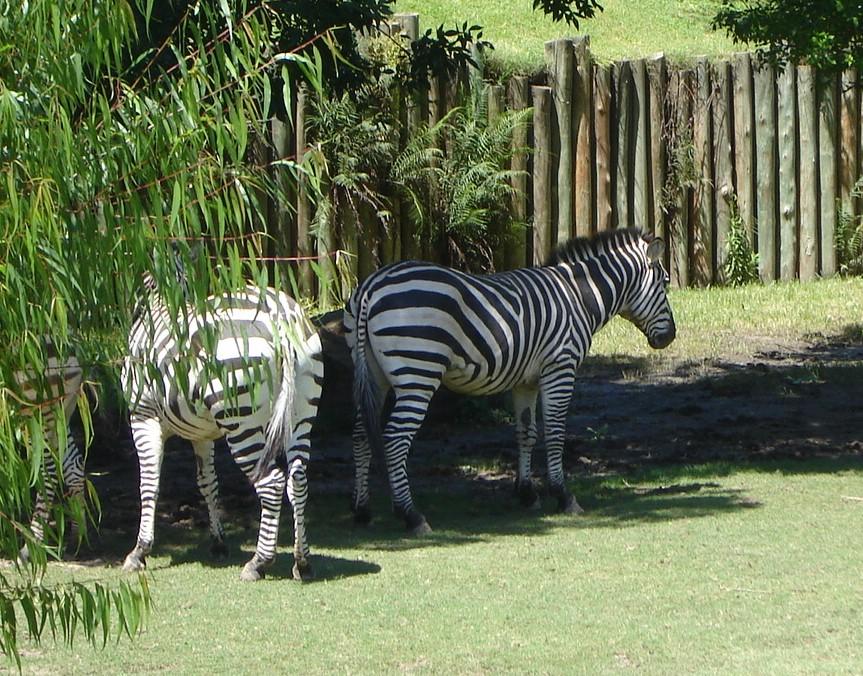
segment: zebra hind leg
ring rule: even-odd
[[[396,397],[389,421],[384,430],[384,450],[393,504],[393,511],[404,519],[407,529],[413,536],[420,536],[433,532],[423,514],[418,511],[413,503],[406,467],[407,457],[414,438],[425,416],[430,400],[435,391],[405,389],[396,392]]]
[[[314,576],[311,564],[309,560],[309,548],[306,536],[304,511],[307,498],[306,460],[302,457],[294,457],[289,463],[286,491],[288,498],[293,509],[294,523],[294,565],[292,571],[294,579],[304,581],[311,580]]]
[[[255,554],[245,565],[240,575],[240,579],[244,581],[257,581],[264,578],[266,569],[273,564],[276,554],[276,543],[278,535],[282,498],[285,490],[285,473],[279,468],[274,468],[271,472],[254,484],[261,506],[260,529]],[[243,468],[250,472],[254,470],[255,463]]]
[[[519,453],[518,464],[518,472],[515,484],[516,495],[523,507],[533,510],[541,509],[541,501],[531,478],[531,455],[537,440],[536,407],[538,388],[519,387],[512,390],[516,424],[516,439]]]
[[[369,476],[372,451],[361,415],[357,414],[354,422],[352,438],[353,444],[354,471],[355,477],[351,504],[355,525],[366,525],[370,523],[372,516],[369,501]]]
[[[222,560],[227,558],[229,552],[225,540],[224,529],[221,522],[221,513],[219,502],[218,482],[214,466],[214,443],[210,440],[192,442],[196,461],[196,479],[199,490],[207,505],[211,540],[210,553],[215,559]]]

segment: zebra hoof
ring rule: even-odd
[[[565,514],[579,514],[585,512],[580,506],[572,495],[567,494],[559,498],[558,505],[558,511]]]
[[[255,555],[244,567],[240,575],[240,580],[246,582],[254,582],[264,579],[265,575],[265,569],[273,564],[273,559],[265,560]]]
[[[584,509],[580,507],[576,500],[573,498],[570,504],[565,507],[561,510],[563,513],[570,514],[579,514],[584,513]]]
[[[520,504],[525,508],[529,510],[537,510],[541,509],[541,500],[531,481],[527,481],[517,484],[516,491]]]
[[[311,565],[306,559],[295,561],[292,571],[293,579],[303,582],[314,579],[314,573]]]
[[[229,553],[227,545],[222,540],[215,540],[211,542],[210,553],[213,558],[217,560],[225,560],[228,556]]]
[[[420,537],[432,533],[432,528],[431,528],[423,515],[415,511],[407,514],[405,518],[407,528],[411,535],[415,537]]]
[[[354,524],[360,526],[367,526],[371,521],[372,517],[370,508],[368,505],[352,506]]]
[[[146,560],[143,554],[138,553],[137,551],[130,552],[125,559],[123,565],[123,571],[128,572],[138,572],[143,571],[146,567]]]

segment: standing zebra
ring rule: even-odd
[[[538,506],[538,497],[531,482],[531,452],[537,440],[536,403],[540,393],[544,422],[549,486],[562,512],[582,511],[564,483],[562,460],[566,416],[578,367],[588,351],[594,334],[617,313],[630,320],[645,334],[652,348],[662,349],[674,340],[676,328],[666,294],[667,276],[661,264],[664,243],[635,229],[620,229],[561,244],[545,266],[489,275],[470,275],[433,264],[408,261],[387,266],[366,279],[349,300],[343,321],[355,368],[354,395],[357,411],[353,435],[355,482],[352,505],[357,522],[370,519],[368,478],[372,447],[383,448],[395,512],[404,517],[408,528],[418,535],[430,530],[425,518],[413,505],[405,462],[413,439],[424,419],[430,400],[441,384],[461,394],[484,395],[512,390],[519,452],[517,490],[524,505]],[[380,419],[386,392],[394,390],[394,406],[381,431]]]
[[[75,356],[61,357],[50,339],[43,342],[46,360],[43,378],[38,378],[33,372],[19,371],[14,374],[16,398],[21,415],[33,415],[37,409],[41,412],[45,441],[48,448],[58,452],[59,433],[57,413],[61,411],[63,416],[62,424],[66,429],[66,451],[59,454],[61,462],[60,473],[57,469],[53,452],[43,453],[44,478],[44,489],[38,492],[31,522],[31,531],[35,538],[41,541],[44,536],[44,527],[48,520],[50,506],[54,503],[58,489],[71,496],[82,496],[84,491],[84,457],[68,427],[69,421],[75,410],[83,379],[82,371]],[[30,557],[25,543],[20,552],[20,560],[25,561]]]
[[[261,519],[256,551],[241,573],[241,580],[259,580],[275,557],[282,499],[285,490],[293,508],[295,537],[293,574],[298,580],[312,575],[304,523],[304,506],[307,498],[306,473],[312,427],[320,395],[323,372],[320,340],[299,304],[280,291],[249,286],[240,292],[207,298],[205,312],[198,314],[188,307],[183,318],[172,318],[167,305],[157,292],[153,278],[146,277],[144,302],[139,305],[129,340],[129,352],[121,377],[129,400],[131,428],[138,454],[140,474],[141,516],[137,545],[125,558],[124,570],[142,570],[154,539],[154,521],[164,440],[174,434],[191,441],[196,456],[198,486],[208,505],[214,553],[224,553],[224,532],[219,519],[218,488],[213,463],[214,440],[225,435],[233,458],[254,486],[261,505]]]

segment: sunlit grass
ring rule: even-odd
[[[626,58],[639,58],[662,52],[675,61],[687,60],[697,55],[715,56],[740,51],[723,33],[710,30],[710,20],[720,4],[717,0],[646,0],[640,3],[629,0],[611,0],[603,4],[606,10],[593,19],[582,22],[578,32],[563,23],[555,23],[540,12],[531,11],[531,0],[478,0],[469,3],[457,0],[398,0],[395,6],[397,12],[417,12],[420,16],[421,32],[442,24],[448,28],[465,23],[483,25],[483,38],[495,44],[494,59],[509,69],[532,72],[540,69],[544,63],[543,45],[545,41],[581,34],[590,36],[592,53],[601,63]]]
[[[440,529],[424,541],[405,538],[395,519],[383,519],[369,531],[352,529],[342,505],[314,503],[310,526],[319,580],[306,586],[289,580],[290,555],[280,558],[271,580],[243,585],[237,578],[239,558],[217,568],[200,560],[204,531],[184,532],[149,560],[157,608],[145,633],[133,643],[110,644],[105,650],[44,648],[26,652],[24,673],[276,673],[285,671],[309,673],[600,673],[631,669],[652,673],[851,673],[860,666],[863,632],[860,623],[859,553],[847,538],[863,529],[863,469],[858,461],[821,461],[808,463],[774,463],[742,469],[724,465],[666,469],[647,475],[586,479],[574,486],[588,512],[578,517],[521,512],[502,495],[420,495]],[[251,550],[251,534],[234,532],[231,544]]]
[[[625,355],[642,357],[657,365],[683,360],[705,360],[745,356],[759,350],[777,350],[822,335],[841,335],[863,325],[863,316],[860,309],[863,298],[863,281],[859,278],[832,278],[804,284],[796,283],[746,286],[738,288],[680,289],[670,291],[670,299],[677,326],[677,340],[661,352],[652,351],[643,336],[629,323],[619,318],[614,320],[596,336],[591,354],[604,356]]]

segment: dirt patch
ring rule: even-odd
[[[697,464],[711,461],[741,463],[770,458],[846,457],[851,463],[863,462],[863,341],[859,331],[832,337],[817,336],[781,345],[742,338],[738,357],[727,360],[665,363],[648,371],[638,360],[589,358],[580,370],[567,427],[565,466],[571,477],[616,472],[627,473],[662,464]],[[408,466],[415,489],[447,482],[447,490],[507,490],[514,477],[517,456],[506,396],[473,400],[443,392],[434,400],[429,419],[416,440]],[[310,475],[313,500],[336,500],[347,508],[352,478],[350,441],[351,375],[342,358],[327,360],[326,384],[317,426]],[[92,450],[88,467],[103,504],[103,529],[131,548],[135,538],[138,518],[137,463],[129,436],[121,430],[113,439],[104,434]],[[184,442],[170,441],[164,464],[157,537],[162,538],[165,529],[206,529],[206,514],[195,486],[192,452]],[[217,462],[226,516],[242,529],[255,529],[258,511],[252,490],[230,459],[223,445],[218,445]],[[541,474],[545,466],[541,446],[534,454],[535,474]],[[376,490],[387,490],[378,468]]]

